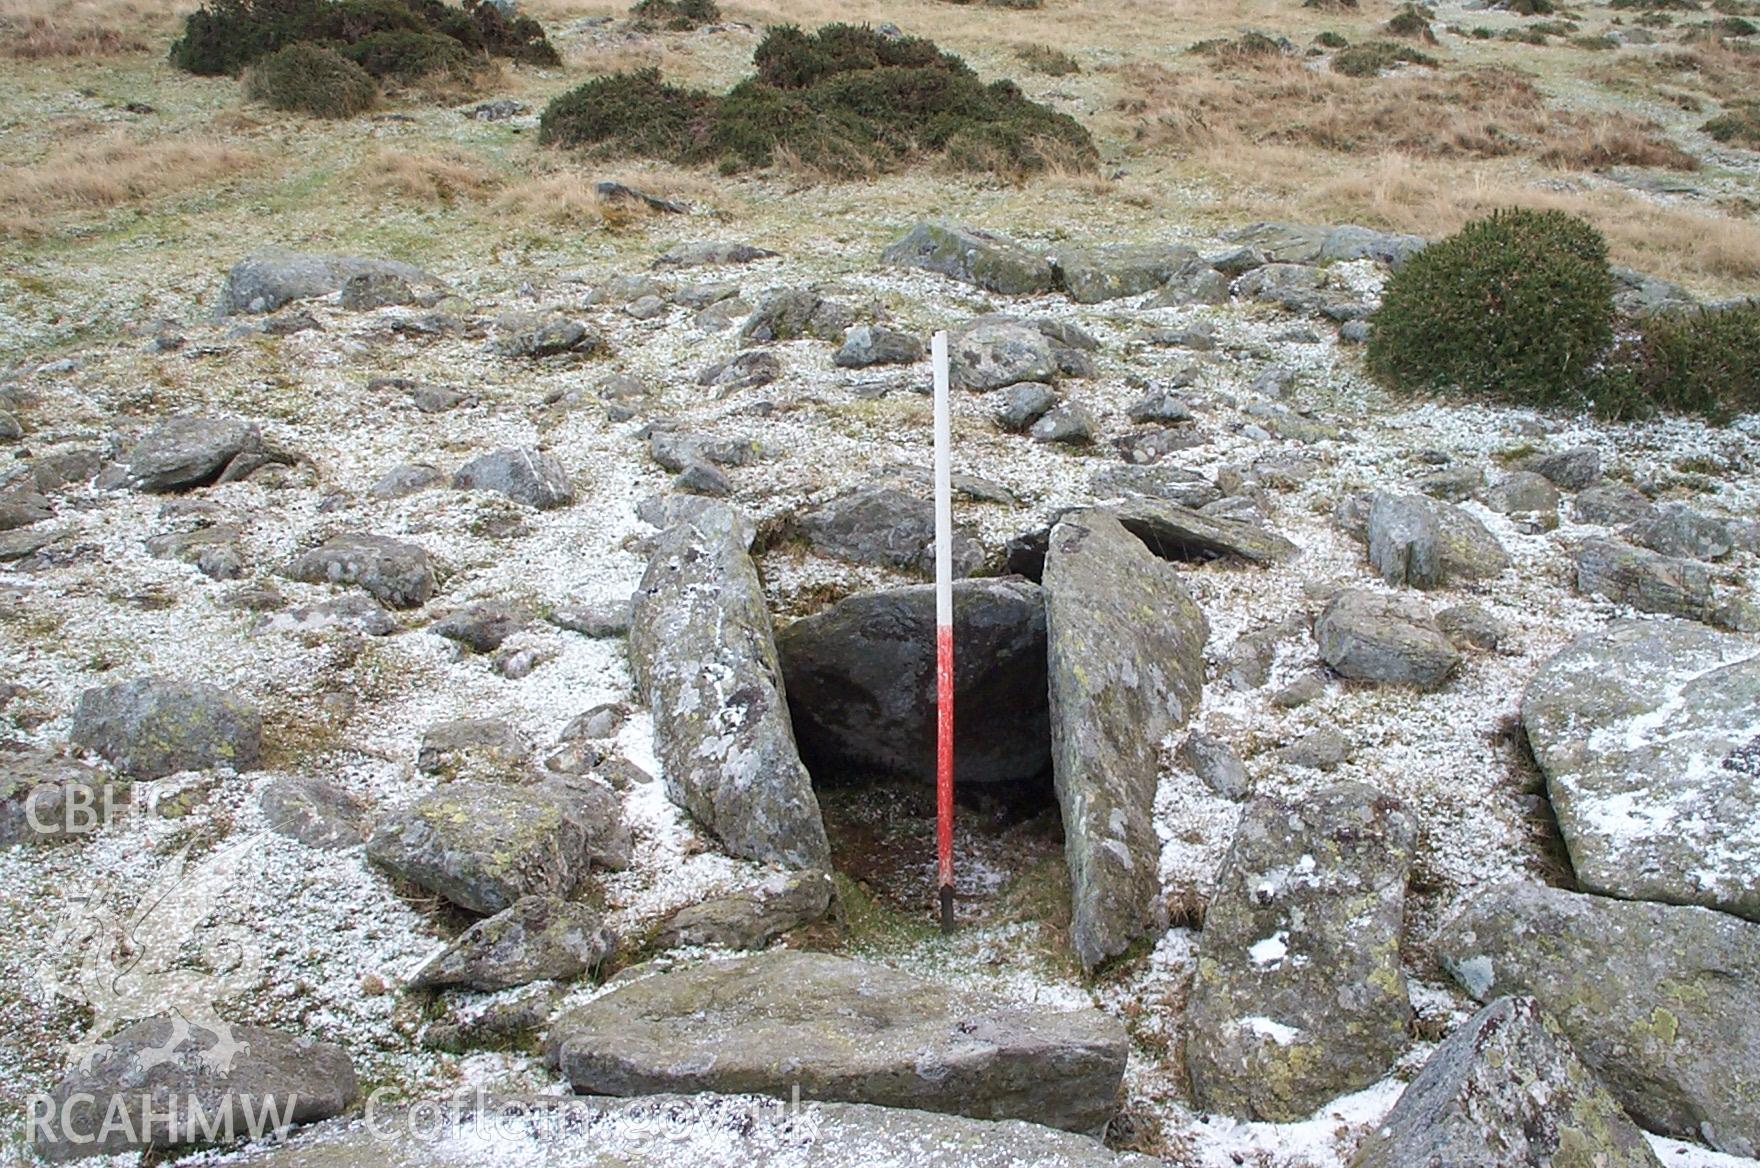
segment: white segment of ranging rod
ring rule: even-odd
[[[934,380],[933,416],[934,448],[935,560],[938,628],[946,628],[952,625],[951,477],[948,335],[943,331],[934,334],[932,341]]]

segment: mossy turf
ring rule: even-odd
[[[812,35],[792,26],[771,28],[753,54],[756,72],[722,96],[671,86],[653,69],[598,77],[552,101],[541,118],[540,141],[566,146],[596,148],[606,153],[657,158],[687,165],[714,165],[729,173],[789,162],[840,177],[895,171],[922,156],[938,156],[957,169],[1019,177],[1054,166],[1089,170],[1097,158],[1090,135],[1074,119],[1028,100],[1011,81],[982,82],[963,60],[918,37],[886,37],[866,27],[830,25]]]

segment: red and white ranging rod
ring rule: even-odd
[[[934,376],[933,423],[934,437],[935,553],[937,629],[937,833],[939,906],[943,933],[954,930],[953,823],[953,622],[951,533],[951,477],[948,336],[944,331],[933,334],[932,347]]]

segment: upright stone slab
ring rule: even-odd
[[[1287,1122],[1302,1119],[1336,1096],[1366,1087],[1383,1077],[1404,1047],[1410,1007],[1399,951],[1405,887],[1416,838],[1416,825],[1399,802],[1363,784],[1345,782],[1293,802],[1261,797],[1243,815],[1205,919],[1188,1021],[1187,1062],[1198,1106],[1247,1119]]]
[[[1623,621],[1580,638],[1549,661],[1529,685],[1522,702],[1523,720],[1582,890],[1628,899],[1702,905],[1760,921],[1760,681],[1760,652],[1750,640],[1684,621]]]
[[[1089,509],[1065,517],[1051,532],[1043,579],[1047,605],[1048,661],[1054,775],[1066,836],[1066,855],[1073,882],[1072,940],[1077,956],[1088,970],[1119,953],[1158,923],[1160,841],[1151,815],[1159,776],[1159,743],[1188,720],[1200,700],[1208,625],[1173,566],[1158,558],[1110,512]]]
[[[1750,1158],[1760,1154],[1760,925],[1708,909],[1616,900],[1530,884],[1509,884],[1490,890],[1442,928],[1436,943],[1437,956],[1459,982],[1482,1002],[1507,994],[1532,995],[1556,1020],[1576,1051],[1638,1123],[1650,1131],[1708,1144],[1719,1151]]]
[[[756,571],[747,551],[744,523],[727,507],[709,504],[662,534],[634,599],[629,640],[631,669],[653,713],[659,755],[669,795],[736,856],[798,868],[829,868],[829,846],[811,780],[795,745],[772,626]]]

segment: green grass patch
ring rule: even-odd
[[[1722,114],[1702,124],[1702,130],[1717,141],[1728,144],[1760,148],[1760,101],[1732,106]]]
[[[1341,50],[1332,59],[1331,68],[1334,72],[1357,78],[1374,77],[1401,64],[1414,64],[1432,67],[1440,66],[1440,61],[1411,46],[1389,41],[1373,41]]]

